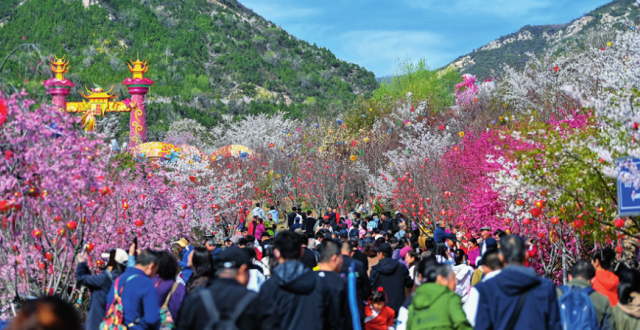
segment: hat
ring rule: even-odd
[[[490,237],[485,240],[485,245],[487,249],[494,248],[498,248],[498,244],[496,240],[495,239]]]
[[[115,261],[120,264],[125,265],[126,265],[129,258],[129,257],[126,251],[122,249],[119,248],[115,250]],[[103,253],[102,252],[101,257],[107,259],[110,257],[110,252],[106,252],[108,253]]]
[[[233,247],[225,250],[218,255],[216,262],[216,268],[222,269],[223,268],[227,269],[232,268],[238,268],[243,265],[253,266],[250,258],[248,254],[244,251],[239,248],[233,248]]]
[[[189,244],[189,242],[184,238],[182,238],[178,241],[173,242],[173,244],[176,244],[184,248],[188,246]]]
[[[447,240],[450,240],[454,242],[458,242],[458,240],[456,236],[456,234],[451,234],[453,233],[449,234],[446,237]]]
[[[400,213],[400,212],[396,210],[394,214],[396,214],[396,215]]]
[[[231,237],[226,237],[224,240],[224,242],[232,242],[232,241]]]
[[[294,230],[294,233],[297,234],[303,234],[304,231],[302,230],[304,229],[298,228]]]
[[[379,245],[379,246],[374,249],[375,252],[392,253],[392,249],[390,245],[387,243],[383,243]]]
[[[491,227],[489,226],[485,226],[480,229],[482,231],[488,230],[486,231],[491,231]]]

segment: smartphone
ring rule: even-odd
[[[138,243],[137,237],[134,237],[134,256],[137,257]]]

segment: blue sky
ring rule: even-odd
[[[433,68],[448,64],[452,60],[504,35],[514,32],[525,25],[532,25],[566,23],[608,2],[607,0],[319,0],[238,0],[244,5],[301,39],[328,48],[341,59],[364,66],[379,77],[394,73],[394,65],[398,57],[416,59],[424,57]]]

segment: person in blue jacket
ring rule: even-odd
[[[157,292],[151,279],[156,275],[158,269],[159,259],[159,253],[148,249],[143,251],[136,257],[136,266],[127,268],[125,272],[120,275],[118,282],[118,287],[115,289],[115,281],[108,293],[106,308],[107,312],[114,300],[114,292],[117,289],[120,295],[122,303],[124,318],[124,324],[131,330],[136,330],[159,329],[160,325],[160,319]]]
[[[186,284],[193,273],[193,269],[188,265],[189,256],[194,248],[189,242],[186,238],[182,238],[178,241],[174,242],[174,244],[178,245],[179,249],[179,254],[180,258],[178,263],[182,268],[182,279]]]
[[[105,316],[107,300],[107,295],[111,287],[114,280],[124,271],[128,256],[124,250],[120,249],[116,249],[110,253],[103,254],[103,258],[110,258],[105,269],[103,269],[101,273],[96,275],[92,275],[87,262],[88,257],[86,253],[81,253],[77,255],[76,279],[77,283],[88,288],[91,293],[88,312],[85,325],[85,329],[90,330],[98,330],[100,324]]]
[[[445,230],[445,222],[443,221],[438,221],[438,225],[435,231],[434,232],[433,237],[435,241],[435,243],[444,243],[448,234]]]

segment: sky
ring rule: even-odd
[[[376,78],[394,74],[398,58],[416,60],[424,57],[432,68],[444,66],[453,60],[502,36],[515,32],[526,25],[560,24],[569,22],[608,2],[606,0],[321,0],[238,0],[244,5],[298,38],[329,49],[339,58],[362,66],[375,73]]]

